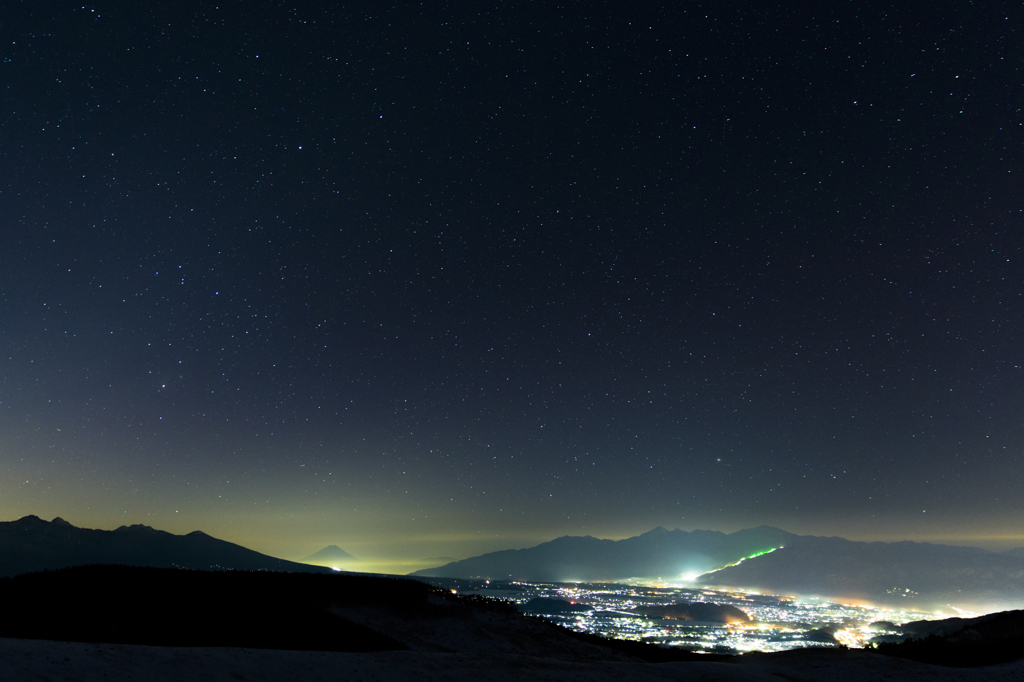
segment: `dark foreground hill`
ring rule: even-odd
[[[4,594],[4,616],[0,621],[0,636],[50,640],[178,646],[222,646],[333,651],[372,651],[406,649],[401,642],[330,612],[332,608],[380,603],[414,612],[425,607],[426,591],[411,581],[304,573],[202,571],[114,566],[81,566],[0,579],[0,594]]]
[[[500,551],[415,572],[412,576],[460,578],[482,578],[536,582],[578,582],[623,580],[631,578],[651,578],[676,579],[685,574],[697,575],[740,560],[753,554],[782,546],[798,536],[768,526],[728,533],[699,530],[690,532],[658,528],[638,536],[618,541],[600,539],[589,536],[564,536],[532,548]]]
[[[345,574],[280,573],[261,571],[199,571],[118,566],[82,566],[0,579],[0,595],[4,595],[0,637],[30,639],[185,647],[238,647],[266,649],[361,652],[407,650],[426,652],[481,652],[539,656],[569,660],[694,660],[700,655],[634,642],[611,641],[592,635],[572,632],[519,613],[511,603],[460,595],[411,579]]]
[[[111,531],[78,528],[59,518],[47,522],[35,516],[27,516],[12,522],[0,522],[0,577],[73,566],[96,564],[113,564],[206,570],[255,570],[329,572],[328,568],[286,561],[258,553],[235,544],[214,538],[199,531],[179,536],[142,525],[123,526]]]
[[[1024,611],[1017,610],[992,614],[972,619],[953,618],[940,621],[916,621],[904,624],[901,630],[911,637],[902,643],[885,643],[877,645],[879,653],[937,665],[962,667],[987,666],[1016,660],[1024,658]]]
[[[758,589],[776,594],[818,595],[833,598],[863,599],[873,603],[926,609],[943,608],[948,604],[988,611],[1024,606],[1024,558],[975,548],[908,542],[855,542],[833,537],[796,536],[781,549],[699,577],[697,583],[710,586],[733,586]]]

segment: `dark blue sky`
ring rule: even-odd
[[[1024,544],[1019,528],[1024,470],[1021,272],[1024,215],[1021,15],[1014,3],[940,3],[926,11],[836,1],[811,10],[760,3],[447,3],[415,8],[368,3],[177,2],[166,6],[21,2],[11,6],[3,25],[0,136],[0,513],[5,519],[31,513],[103,528],[138,521],[177,532],[196,528],[280,554],[301,555],[333,542],[358,555],[464,555],[569,533],[617,536],[667,526],[731,529],[768,523],[797,532]]]

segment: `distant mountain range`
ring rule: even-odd
[[[864,599],[876,604],[902,605],[923,608],[938,608],[949,604],[982,610],[1001,609],[1024,606],[1024,557],[977,548],[909,542],[855,542],[836,537],[797,536],[778,550],[702,576],[695,582],[708,586],[731,586],[753,588],[778,594],[820,595],[835,598]]]
[[[115,564],[164,568],[182,568],[204,570],[266,570],[292,572],[331,572],[328,568],[287,561],[268,556],[196,531],[185,535],[176,535],[141,525],[124,526],[112,531],[78,528],[58,517],[50,523],[35,516],[26,516],[16,521],[0,523],[0,578],[30,572],[93,564]]]
[[[480,578],[534,582],[593,582],[635,579],[690,580],[700,585],[754,589],[771,593],[862,600],[911,608],[940,608],[948,604],[982,610],[997,610],[1024,605],[1024,558],[1013,551],[998,553],[975,548],[909,542],[887,543],[852,542],[845,539],[795,535],[775,528],[763,526],[730,534],[698,530],[690,532],[658,528],[638,536],[618,541],[566,536],[528,549],[499,551],[410,574],[423,577]]]
[[[992,552],[976,548],[908,542],[854,542],[834,537],[799,536],[766,525],[729,534],[698,530],[690,532],[660,528],[620,541],[567,536],[527,549],[499,551],[410,574],[415,577],[482,578],[531,582],[592,582],[634,579],[689,580],[698,585],[754,589],[770,593],[861,600],[910,608],[936,609],[949,605],[981,611],[1024,607],[1024,558],[1016,551]],[[11,522],[0,522],[0,577],[80,565],[109,564],[204,570],[266,570],[292,572],[329,572],[331,568],[276,559],[197,531],[179,536],[142,525],[123,526],[113,531],[80,529],[59,518],[47,522],[33,515]],[[333,545],[307,558],[311,562],[332,566],[355,558]]]
[[[670,531],[660,527],[638,536],[618,541],[590,537],[564,536],[532,548],[500,551],[415,572],[412,576],[463,578],[487,578],[533,582],[581,582],[622,580],[632,578],[660,578],[664,580],[678,580],[683,575],[692,578],[758,553],[780,547],[799,536],[768,526],[728,533],[700,530],[688,532],[677,529]]]

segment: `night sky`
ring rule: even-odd
[[[1019,3],[791,4],[748,2],[286,3],[275,2],[6,2],[0,40],[0,519],[35,514],[100,529],[138,522],[181,534],[196,529],[289,559],[333,543],[397,572],[575,533],[620,538],[661,526],[729,531],[768,523],[797,533],[1003,546],[1024,545],[1024,24]]]

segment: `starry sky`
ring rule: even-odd
[[[1024,287],[1024,26],[1019,3],[942,2],[922,8],[835,1],[815,7],[755,2],[280,3],[275,0],[89,4],[24,0],[6,5],[0,43],[0,518],[35,514],[98,529],[138,522],[178,533],[197,529],[287,559],[333,544],[395,572],[576,533],[621,538],[659,526],[730,531],[767,523],[798,533],[1000,546],[1024,545]]]

